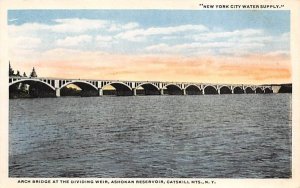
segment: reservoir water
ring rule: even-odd
[[[91,97],[85,98],[75,97],[24,99],[14,99],[9,101],[9,177],[56,177],[139,178],[291,178],[291,139],[292,131],[291,94],[244,94],[242,95],[213,95],[191,96],[154,96],[108,97]]]

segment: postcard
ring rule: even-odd
[[[255,1],[251,2],[229,1],[139,1],[135,0],[129,1],[49,1],[25,0],[5,1],[1,2],[1,112],[1,156],[0,187],[100,187],[131,187],[136,186],[170,187],[174,186],[183,187],[299,187],[299,143],[299,55],[299,1]]]

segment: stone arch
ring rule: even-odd
[[[246,87],[248,88],[245,88],[245,93],[250,94],[255,93],[255,90],[250,87]]]
[[[241,88],[243,87],[237,86],[233,88],[233,93],[236,94],[243,94],[244,92],[245,91]]]
[[[222,86],[221,88],[220,86],[220,94],[232,94],[232,89],[231,91],[230,87],[226,86]]]
[[[208,85],[204,87],[204,93],[207,94],[218,94],[217,88],[216,87],[211,85]]]

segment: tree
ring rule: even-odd
[[[23,77],[27,77],[26,73],[24,71],[23,76]]]
[[[9,76],[14,76],[14,71],[11,66],[10,61],[9,62]]]
[[[37,76],[34,66],[30,75],[30,77],[37,77]]]

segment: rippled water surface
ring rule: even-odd
[[[272,94],[264,95],[251,94],[247,95],[217,95],[195,96],[153,96],[119,97],[63,98],[25,99],[9,100],[10,113],[9,136],[9,177],[140,177],[144,178],[153,177],[174,177],[178,178],[191,177],[232,178],[287,178],[291,176],[291,94]]]

